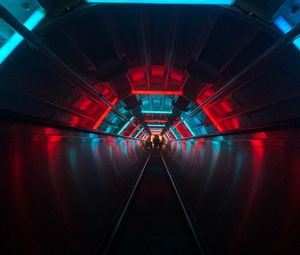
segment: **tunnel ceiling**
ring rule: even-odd
[[[62,123],[66,125],[98,130],[104,132],[146,139],[147,134],[164,134],[166,139],[172,139],[255,127],[299,119],[300,96],[299,52],[293,44],[280,48],[258,63],[242,75],[243,70],[253,61],[262,55],[282,34],[278,29],[232,9],[216,6],[114,5],[92,5],[83,7],[64,16],[56,18],[45,18],[35,31],[42,43],[50,49],[93,89],[87,91],[81,84],[52,64],[48,59],[27,43],[22,43],[1,66],[0,71],[1,109]]]

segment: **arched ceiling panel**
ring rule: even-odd
[[[36,32],[42,43],[47,47],[84,80],[85,85],[77,83],[35,50],[24,43],[0,67],[1,90],[7,90],[12,96],[19,93],[24,98],[29,97],[40,105],[44,105],[44,114],[25,103],[22,112],[58,121],[69,125],[97,129],[104,132],[134,136],[144,135],[148,132],[146,123],[153,125],[150,129],[157,131],[161,123],[172,129],[166,135],[179,138],[251,127],[264,124],[299,118],[298,101],[300,75],[296,68],[299,64],[299,53],[293,45],[280,48],[258,63],[250,70],[240,75],[247,66],[269,48],[282,34],[272,26],[263,23],[236,11],[221,7],[196,6],[132,5],[97,5],[86,8],[84,7],[56,20],[46,19]],[[1,107],[13,111],[21,111],[12,99],[10,105],[8,101]],[[47,109],[47,105],[57,108],[57,112]],[[83,88],[88,85],[93,92],[91,94]],[[269,114],[276,111],[276,115]]]

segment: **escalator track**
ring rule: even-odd
[[[181,254],[204,254],[190,218],[168,168],[162,155],[158,150],[153,150],[146,162],[127,202],[118,220],[104,254],[119,255],[129,254],[133,255],[138,254],[168,254],[172,255]]]

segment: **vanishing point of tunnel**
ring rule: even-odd
[[[300,0],[0,0],[0,255],[7,255],[239,255],[300,255]]]

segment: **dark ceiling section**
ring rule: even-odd
[[[60,77],[47,66],[47,62],[26,45],[22,45],[8,61],[0,68],[1,90],[1,109],[9,110],[42,118],[68,123],[72,125],[91,125],[94,119],[93,115],[86,112],[73,104],[80,96],[80,92],[67,82]]]
[[[96,5],[91,7],[80,9],[40,27],[37,32],[43,42],[80,76],[97,92],[113,104],[127,97],[135,90],[154,91],[152,90],[183,92],[183,95],[197,106],[226,86],[226,90],[200,110],[200,114],[204,114],[202,126],[214,124],[218,132],[299,118],[300,73],[296,70],[299,65],[299,53],[292,45],[277,50],[246,73],[232,81],[246,67],[276,41],[278,34],[265,25],[232,10],[219,7],[196,6],[130,5]],[[104,120],[99,121],[104,114],[109,114],[110,107],[99,99],[98,101],[80,89],[81,84],[75,84],[60,73],[33,49],[24,44],[1,67],[1,108],[33,115],[71,125],[94,128]],[[139,119],[144,120],[139,109]]]

